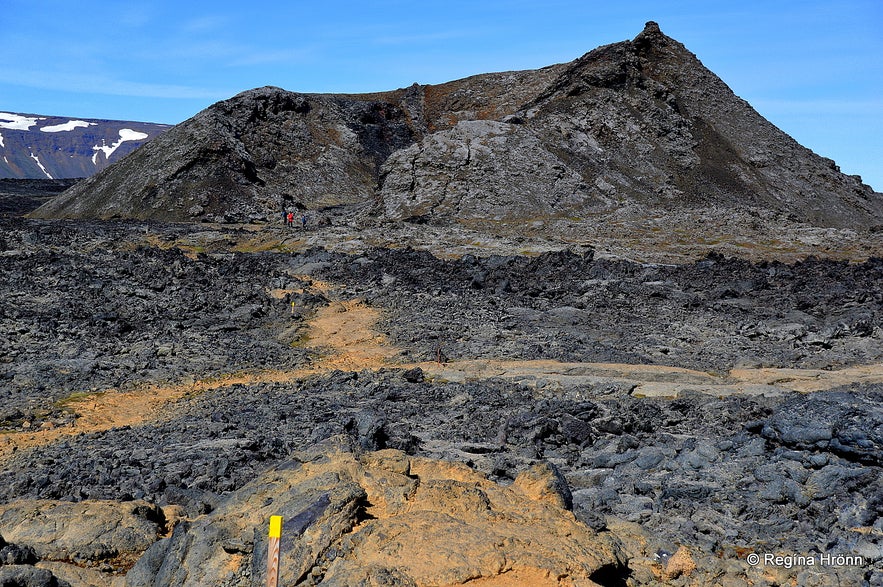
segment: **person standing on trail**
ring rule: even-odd
[[[302,227],[305,231],[307,222],[307,218],[306,214],[303,214],[301,219],[302,225]]]
[[[288,212],[287,217],[287,224],[289,227],[293,227],[294,217],[294,216],[293,212]]]

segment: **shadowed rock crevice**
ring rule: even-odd
[[[627,587],[629,578],[631,573],[627,566],[615,565],[607,565],[603,566],[593,573],[589,578],[602,587]]]

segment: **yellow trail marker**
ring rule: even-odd
[[[269,526],[268,558],[267,567],[267,587],[278,587],[280,548],[280,542],[283,520],[281,516],[271,516]]]
[[[270,516],[269,537],[274,538],[280,538],[282,529],[282,516]]]

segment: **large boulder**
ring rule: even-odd
[[[18,500],[0,505],[0,533],[10,542],[32,548],[40,559],[74,562],[87,565],[111,560],[124,566],[133,562],[164,532],[165,520],[163,512],[155,505],[143,502],[86,501],[77,503],[46,500]]]
[[[611,534],[597,533],[578,521],[565,506],[570,499],[555,468],[547,465],[533,468],[507,488],[462,464],[409,456],[393,449],[364,453],[352,450],[345,441],[334,439],[298,456],[233,494],[209,516],[177,527],[173,536],[155,544],[126,576],[127,587],[241,584],[263,585],[266,565],[267,525],[270,515],[284,516],[280,584],[353,585],[382,580],[394,585],[453,585],[504,578],[536,585],[595,585],[593,575],[625,566],[624,556]]]
[[[585,179],[551,151],[536,134],[518,124],[479,120],[459,122],[454,128],[429,135],[420,142],[394,153],[385,164],[380,196],[385,217],[405,220],[455,218],[468,224],[523,223],[538,219],[583,215],[608,209],[614,203],[595,186],[585,184]]]
[[[58,579],[51,571],[34,567],[30,565],[12,565],[0,567],[0,587],[71,587],[71,584],[63,580]]]

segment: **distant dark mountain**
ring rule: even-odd
[[[172,126],[149,123],[92,119],[75,119],[53,116],[0,112],[0,178],[33,179],[60,179],[88,177],[113,163],[154,137],[168,130]]]
[[[212,106],[154,140],[119,163],[77,185],[35,212],[38,217],[128,217],[170,220],[256,220],[274,218],[281,208],[296,206],[332,214],[357,209],[380,220],[462,224],[492,231],[516,229],[537,221],[602,222],[609,214],[624,210],[645,218],[680,210],[707,210],[717,219],[719,210],[750,209],[761,218],[778,216],[822,227],[868,227],[883,223],[883,196],[862,183],[861,177],[843,175],[832,160],[817,156],[767,121],[679,43],[663,34],[653,22],[633,40],[601,47],[572,62],[530,71],[484,74],[452,82],[363,95],[298,94],[271,87],[248,91]]]

